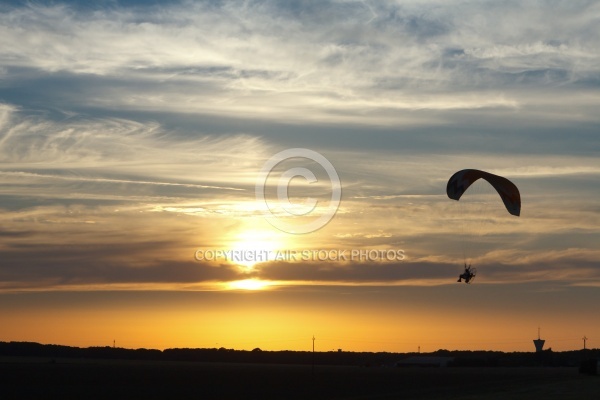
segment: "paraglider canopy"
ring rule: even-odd
[[[490,183],[499,194],[508,212],[513,215],[520,216],[521,202],[519,190],[513,183],[506,178],[483,171],[472,169],[465,169],[455,173],[448,181],[446,191],[449,198],[458,201],[461,197],[472,184],[479,179],[483,179]]]
[[[459,201],[463,195],[474,183],[480,179],[486,181],[490,185],[476,185],[472,191],[478,192],[478,189],[488,189],[493,197],[493,189],[497,192],[501,199],[507,211],[512,215],[519,216],[521,209],[521,200],[518,188],[510,181],[506,178],[483,171],[474,169],[464,169],[453,174],[447,183],[446,191],[449,198],[455,200]],[[467,266],[467,261],[472,255],[464,246],[469,242],[465,239],[463,242],[463,255],[465,259],[465,269],[463,273],[459,275],[458,282],[471,283],[476,274],[475,268],[472,268],[470,262]],[[488,203],[477,200],[471,204],[477,206]],[[469,205],[469,211],[484,211],[476,207],[471,209]],[[459,203],[464,212],[465,199]],[[472,193],[467,196],[466,204],[468,204]],[[475,233],[468,228],[468,234],[471,236]],[[472,222],[477,222],[477,217],[469,219]],[[475,226],[479,226],[478,222]]]

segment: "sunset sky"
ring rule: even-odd
[[[316,350],[390,351],[479,350],[532,351],[539,326],[547,348],[566,350],[582,349],[585,334],[588,347],[600,347],[600,3],[596,1],[235,1],[100,1],[91,6],[84,2],[5,2],[0,5],[0,341],[31,341],[79,346],[115,345],[130,348],[214,347],[310,350],[314,334]],[[304,217],[285,217],[283,209],[268,210],[255,193],[264,163],[281,151],[298,147],[318,152],[332,164],[341,182],[341,200],[334,218],[322,228],[302,235],[276,229],[265,216],[300,225],[325,213],[333,189],[325,167],[301,156],[282,161],[268,176],[264,190],[268,205],[277,200],[277,186],[288,169],[308,168],[319,182],[294,177],[288,188],[290,203],[306,210],[313,198],[318,206]],[[463,205],[446,197],[446,183],[453,173],[469,167],[507,177],[519,187],[522,201],[521,217],[509,215],[496,193],[467,191]],[[279,253],[336,254],[362,251],[395,251],[393,259],[276,259]],[[270,254],[262,263],[198,259],[199,253],[235,250]],[[472,285],[456,283],[466,260],[479,271]]]

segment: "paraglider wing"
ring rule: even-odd
[[[521,203],[519,189],[510,181],[503,177],[479,170],[471,169],[466,169],[457,172],[448,180],[446,192],[449,198],[458,201],[468,188],[476,181],[481,178],[490,183],[499,194],[508,212],[513,215],[520,216]]]

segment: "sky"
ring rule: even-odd
[[[0,340],[95,346],[115,345],[130,348],[217,347],[272,350],[310,350],[314,334],[316,350],[389,351],[480,350],[531,351],[539,330],[552,350],[579,350],[585,334],[588,347],[598,347],[600,332],[597,310],[600,299],[600,42],[600,3],[593,1],[241,1],[198,1],[2,2],[0,10]],[[479,181],[457,202],[446,197],[446,183],[453,173],[470,167],[506,177],[519,187],[522,203],[520,218],[508,214],[491,186]],[[477,278],[469,286],[455,282],[467,262],[477,268]]]

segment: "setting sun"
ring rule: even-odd
[[[236,235],[234,240],[231,244],[229,250],[233,251],[231,262],[235,264],[250,268],[259,263],[275,260],[277,256],[277,251],[285,248],[285,242],[282,235],[278,234],[278,231],[264,231],[248,230]]]
[[[247,280],[242,280],[230,282],[227,285],[228,288],[234,290],[248,290],[253,291],[262,290],[266,289],[273,284],[267,281],[263,281],[256,279],[245,279]]]

